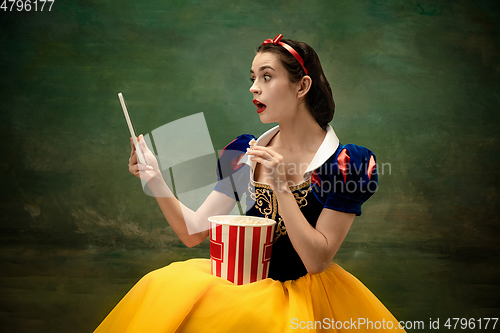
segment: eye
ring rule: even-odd
[[[255,78],[251,77],[250,80],[253,84],[254,80],[255,82]]]
[[[270,80],[271,78],[272,77],[268,74],[265,74],[264,77],[264,79],[266,82]]]

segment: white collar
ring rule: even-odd
[[[326,134],[324,139],[322,143],[316,152],[316,153],[303,176],[303,179],[306,180],[310,179],[312,172],[321,166],[334,154],[337,149],[339,145],[339,140],[332,127],[328,123],[326,130]],[[266,146],[276,134],[279,130],[279,125],[278,125],[262,134],[257,140],[257,145],[262,146]],[[251,160],[247,158],[246,161],[240,161],[251,166],[254,171],[256,162]],[[244,156],[249,156],[245,154]]]

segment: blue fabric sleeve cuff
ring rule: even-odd
[[[233,190],[229,177],[227,177],[217,182],[217,183],[214,188],[215,191],[219,192],[224,194],[230,198],[235,199],[234,191]]]
[[[342,212],[354,214],[357,216],[361,215],[361,207],[362,203],[352,199],[336,195],[329,195],[326,202],[324,207],[330,209]]]

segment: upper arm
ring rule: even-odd
[[[326,241],[326,251],[324,259],[330,262],[338,250],[346,236],[353,222],[356,215],[361,215],[361,205],[374,194],[378,187],[378,179],[375,154],[365,147],[349,144],[344,146],[340,146],[337,150],[323,166],[314,171],[312,178],[312,187],[314,195],[324,206],[316,225],[316,230],[324,236]]]
[[[336,210],[326,208],[322,210],[316,225],[316,230],[322,234],[326,238],[327,245],[328,263],[332,260],[345,238],[355,218],[355,214],[341,212]]]
[[[203,220],[208,220],[208,217],[218,215],[226,215],[230,213],[234,207],[236,203],[235,199],[231,198],[223,193],[213,190],[206,199],[196,212],[199,217],[205,219]]]
[[[248,147],[251,139],[256,139],[251,135],[245,134],[240,136],[227,145],[222,151],[218,159],[216,172],[218,181],[213,190],[196,212],[198,219],[198,223],[202,223],[208,230],[208,217],[218,215],[226,215],[230,213],[234,207],[237,199],[241,198],[242,194],[246,191],[249,179],[249,167],[245,168],[245,164],[241,161]]]

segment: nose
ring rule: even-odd
[[[257,83],[257,80],[255,80],[249,90],[252,94],[260,94],[261,91],[260,88]]]

